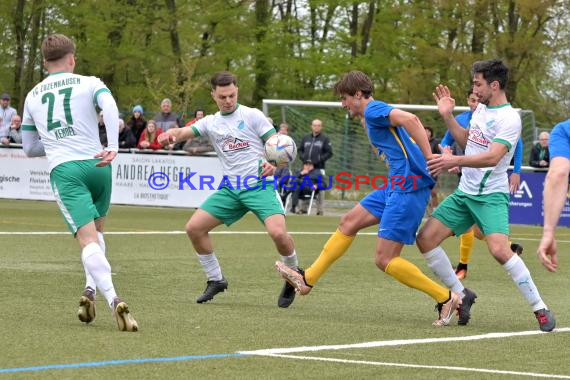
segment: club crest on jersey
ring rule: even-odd
[[[468,140],[473,142],[478,145],[485,147],[487,147],[490,143],[490,141],[486,138],[481,130],[475,129],[469,129],[469,135]]]
[[[246,129],[245,128],[245,124],[243,120],[240,120],[237,128],[240,130]]]

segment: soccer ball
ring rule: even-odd
[[[281,134],[274,134],[266,142],[264,148],[264,155],[268,162],[274,165],[279,165],[291,162],[295,160],[297,152],[297,148],[295,142],[290,136]]]

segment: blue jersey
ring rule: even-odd
[[[371,142],[378,150],[379,155],[387,162],[389,169],[390,189],[395,191],[406,192],[428,187],[433,187],[435,183],[428,171],[426,161],[419,147],[410,137],[406,130],[402,127],[392,127],[389,117],[390,112],[395,108],[381,101],[374,100],[369,103],[364,111],[364,115],[369,138]],[[394,182],[403,181],[401,186]]]
[[[521,169],[523,154],[523,147],[522,135],[518,141],[515,150],[513,160],[514,158],[514,166],[513,173],[520,173]],[[466,111],[456,116],[455,119],[462,128],[467,129],[469,126],[473,113],[472,111]],[[452,135],[448,130],[441,141],[440,145],[443,147],[452,146],[455,141]]]
[[[552,131],[550,135],[549,144],[549,149],[550,159],[557,157],[564,157],[570,160],[570,119],[567,120],[556,125]]]

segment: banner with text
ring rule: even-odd
[[[511,195],[509,211],[509,221],[511,224],[542,225],[544,216],[543,209],[543,197],[544,183],[546,172],[521,172],[521,181],[519,189],[516,193]],[[570,203],[567,198],[565,206],[560,217],[559,225],[564,226],[570,226]]]
[[[199,178],[206,176],[214,178],[213,184],[220,184],[223,178],[221,165],[217,157],[203,157],[176,155],[137,154],[120,153],[113,162],[113,190],[111,203],[118,204],[182,207],[197,207],[211,194],[215,191],[216,187],[202,186],[195,190],[184,183],[180,190],[180,182],[190,175],[193,182],[197,182]],[[0,149],[0,198],[43,200],[54,200],[50,184],[48,163],[46,157],[36,158],[27,158],[22,149]]]

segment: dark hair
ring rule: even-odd
[[[473,88],[473,86],[471,86],[470,85],[469,90],[466,91],[466,95],[468,99],[470,95],[474,93]]]
[[[197,117],[198,112],[200,112],[200,111],[205,114],[205,113],[204,109],[200,108],[196,109],[194,113],[194,117]]]
[[[434,132],[432,128],[429,126],[424,126],[424,129],[429,130],[431,134],[432,138],[434,136]]]
[[[368,76],[362,72],[357,70],[344,74],[342,77],[334,86],[334,93],[337,95],[348,94],[346,95],[354,96],[357,91],[361,91],[364,97],[367,98],[371,96],[373,92],[374,88],[372,82]]]
[[[62,34],[53,34],[46,37],[42,43],[41,50],[43,56],[46,61],[56,61],[60,59],[66,55],[70,53],[75,54],[75,45],[71,39],[66,36]]]
[[[227,86],[233,84],[237,87],[237,78],[231,73],[227,71],[223,71],[217,73],[213,75],[210,82],[211,84],[212,90],[215,90],[218,86],[222,87]]]
[[[508,81],[509,74],[509,70],[507,66],[500,60],[488,60],[486,61],[478,61],[473,64],[472,69],[472,76],[474,76],[479,73],[480,73],[487,82],[489,84],[494,81],[498,81],[501,89],[505,89]]]

